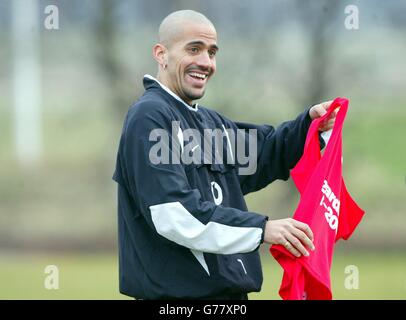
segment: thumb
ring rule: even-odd
[[[320,117],[321,117],[327,113],[326,109],[329,108],[328,107],[327,105],[327,108],[325,106],[325,104],[321,104],[323,105],[319,105],[319,108],[317,108],[317,112]]]
[[[321,104],[324,109],[327,110],[328,110],[328,109],[332,103],[334,101],[332,100],[325,102]]]
[[[323,104],[319,104],[317,105],[316,105],[311,108],[309,113],[312,120],[313,120],[322,116],[327,112],[323,106],[321,105]]]

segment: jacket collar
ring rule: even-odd
[[[145,74],[143,80],[144,88],[147,89],[152,87],[159,88],[160,88],[166,92],[178,101],[180,102],[190,110],[196,112],[198,111],[198,105],[196,102],[192,107],[188,104],[172,91],[167,87],[149,74]]]

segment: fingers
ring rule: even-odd
[[[292,234],[286,234],[285,238],[289,241],[293,248],[292,248],[300,253],[299,255],[309,256],[309,253],[303,245],[301,241]]]
[[[267,222],[265,228],[264,242],[272,244],[279,244],[283,246],[294,256],[299,257],[302,255],[309,256],[309,253],[308,249],[314,250],[313,239],[314,239],[313,234],[310,228],[307,224],[291,218],[276,220]]]
[[[301,244],[310,249],[313,251],[315,248],[313,243],[311,239],[302,231],[300,229],[294,228],[292,231],[292,235],[298,239],[301,243]]]
[[[331,101],[327,101],[322,103],[321,104],[325,110],[327,110],[333,101],[334,100],[329,100]]]
[[[323,121],[320,126],[319,129],[319,131],[327,131],[333,128],[335,123],[335,118],[333,118],[326,121]]]
[[[308,225],[299,221],[292,219],[293,226],[289,229],[290,233],[285,233],[285,237],[290,243],[294,249],[302,255],[309,256],[309,253],[305,247],[305,246],[313,250],[315,249],[313,242],[313,233]],[[294,254],[295,254],[294,250],[290,250]],[[287,248],[289,251],[290,246]]]
[[[285,237],[285,241],[282,245],[292,254],[297,257],[300,257],[301,255],[300,253],[290,241],[286,238]]]
[[[335,118],[328,120],[325,126],[325,129],[326,131],[332,129],[334,126],[335,122]]]
[[[307,237],[312,241],[314,240],[313,232],[312,231],[308,225],[300,221],[293,219],[292,220],[293,226],[299,229],[304,232]]]
[[[310,118],[313,120],[322,116],[325,114],[326,114],[327,110],[333,101],[331,99],[330,101],[319,103],[321,104],[317,104],[312,107],[309,112]]]
[[[326,109],[323,104],[318,105],[316,107],[316,111],[319,117],[323,116],[327,113]]]
[[[330,114],[328,118],[329,120],[331,119],[335,119],[339,110],[339,109],[340,108],[336,109]]]

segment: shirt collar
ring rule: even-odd
[[[196,112],[198,111],[198,104],[196,103],[192,106],[191,106],[188,104],[171,90],[166,86],[160,82],[152,76],[148,74],[146,74],[144,75],[144,79],[146,78],[150,80],[155,81],[160,87],[174,98],[180,102],[184,105],[190,110]]]

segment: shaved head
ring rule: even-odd
[[[153,46],[153,56],[158,64],[158,72],[157,79],[182,99],[186,103],[191,104],[195,100],[201,98],[204,94],[207,83],[216,70],[216,54],[218,50],[217,41],[217,33],[214,26],[211,21],[202,14],[191,10],[181,10],[169,14],[161,23],[159,29],[159,42]]]
[[[192,24],[196,24],[207,25],[211,27],[215,30],[214,26],[210,20],[202,14],[198,12],[191,10],[182,10],[171,13],[161,22],[159,29],[159,43],[169,47],[180,38],[188,25]]]

